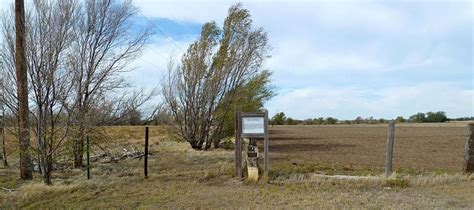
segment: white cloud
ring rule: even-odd
[[[403,80],[408,77],[418,77],[412,72],[435,72],[431,68],[441,64],[446,68],[438,71],[450,71],[465,77],[470,76],[473,81],[471,57],[471,69],[459,69],[457,64],[466,62],[458,58],[469,53],[472,58],[472,42],[468,43],[458,43],[458,36],[466,33],[472,33],[472,1],[374,1],[370,0],[354,1],[297,1],[243,0],[244,7],[250,10],[255,26],[262,26],[268,33],[272,51],[272,58],[266,63],[266,67],[274,71],[275,83],[281,92],[267,105],[271,112],[282,111],[293,117],[301,118],[323,116],[334,116],[339,118],[352,119],[358,115],[391,118],[401,115],[406,116],[421,111],[431,111],[444,110],[451,116],[474,115],[474,83],[469,87],[456,86],[456,80],[442,83],[435,81],[408,82]],[[145,16],[156,18],[167,18],[175,21],[202,23],[212,20],[222,23],[230,6],[239,1],[227,0],[133,0]],[[157,37],[138,60],[131,65],[137,69],[125,75],[139,86],[153,86],[159,82],[166,70],[167,59],[172,55],[180,56],[182,52],[169,41]],[[351,76],[380,78],[387,80],[381,73],[402,72],[391,85],[360,85],[364,82],[351,83]],[[192,39],[176,42],[184,51]],[[13,1],[0,0],[0,10],[5,8]],[[325,79],[323,88],[311,85],[322,81],[313,81],[319,78]],[[458,45],[468,48],[471,44],[471,50],[462,51],[452,47]],[[460,33],[459,28],[471,29]],[[344,86],[337,84],[344,79]],[[302,86],[292,84],[302,83]],[[448,37],[454,33],[454,37]],[[283,91],[297,87],[289,91]]]
[[[133,2],[139,7],[141,11],[145,16],[159,18],[166,18],[175,20],[180,21],[184,21],[202,23],[212,20],[223,20],[226,16],[228,7],[232,4],[231,1],[186,1],[156,0],[137,0]]]
[[[331,72],[335,70],[342,71],[369,72],[375,72],[380,71],[385,68],[388,64],[383,63],[383,60],[379,58],[374,52],[369,52],[371,51],[370,47],[357,51],[350,49],[340,50],[328,49],[325,51],[320,47],[318,45],[306,40],[284,40],[277,43],[272,52],[272,56],[268,61],[266,67],[280,73],[289,73],[302,75],[307,74],[313,74],[323,72]]]
[[[139,86],[155,86],[159,84],[167,71],[167,67],[169,59],[179,59],[183,52],[181,51],[187,49],[187,46],[194,40],[188,39],[190,40],[173,41],[166,39],[157,39],[159,40],[154,40],[151,44],[147,46],[140,57],[130,65],[135,70],[125,73],[126,78],[135,84],[139,84]]]
[[[447,68],[438,71],[454,71],[466,74],[465,69],[457,70],[455,64],[462,62],[450,48],[456,39],[447,38],[450,34],[463,27],[472,26],[472,4],[468,1],[463,2],[431,1],[408,2],[355,1],[269,1],[243,1],[244,7],[250,10],[255,26],[262,26],[268,32],[270,43],[273,48],[272,57],[266,62],[266,67],[274,71],[275,82],[281,92],[267,105],[272,113],[283,111],[294,117],[300,118],[322,116],[330,116],[352,119],[359,115],[390,118],[400,115],[407,116],[420,111],[447,111],[449,116],[473,115],[473,89],[453,85],[456,81],[444,83],[435,81],[406,82],[403,78],[418,78],[416,72],[434,72],[431,68],[440,64]],[[213,19],[222,24],[228,9],[235,1],[150,1],[142,0],[136,2],[146,16],[202,23]],[[371,77],[370,81],[375,81],[379,75],[381,80],[391,80],[393,85],[398,83],[398,87],[391,87],[382,83],[362,85],[361,80],[351,85],[352,75]],[[317,78],[331,79],[335,81],[325,81],[326,88],[315,87],[310,84],[322,82]],[[382,73],[399,72],[399,78],[393,79],[384,77]],[[338,80],[348,83],[341,87]],[[445,46],[442,51],[437,50],[437,46]],[[281,91],[286,89],[297,88],[290,91]],[[453,51],[462,55],[462,51]]]
[[[425,83],[417,85],[402,87],[392,87],[377,89],[367,89],[355,87],[336,87],[314,88],[311,87],[298,89],[282,93],[266,104],[272,115],[279,111],[283,111],[289,116],[302,119],[310,117],[336,117],[340,119],[353,119],[359,116],[368,117],[372,116],[378,118],[394,118],[398,116],[403,116],[408,117],[413,114],[418,112],[439,111],[446,111],[449,117],[460,117],[468,115],[474,116],[474,90],[467,90],[454,84],[446,83]]]

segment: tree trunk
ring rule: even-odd
[[[76,139],[74,143],[74,168],[79,168],[83,167],[83,149],[84,145],[82,139],[83,138],[78,138],[80,139]]]
[[[7,167],[8,165],[6,149],[5,138],[5,136],[4,125],[2,121],[2,127],[0,127],[0,137],[2,141],[2,158],[4,166]],[[2,117],[3,119],[3,116]]]
[[[23,180],[32,180],[32,169],[31,158],[29,149],[30,145],[29,139],[28,94],[27,68],[26,64],[25,43],[25,21],[24,0],[15,0],[15,15],[16,37],[15,63],[16,65],[17,88],[18,102],[18,118],[20,153],[20,175]]]
[[[198,144],[200,143],[196,141],[189,141],[190,144],[193,149],[197,150],[201,150],[202,148],[202,144]]]
[[[83,162],[84,144],[84,140],[83,142],[84,137],[84,133],[85,129],[84,130],[84,125],[81,124],[79,129],[79,133],[77,139],[76,137],[73,143],[73,148],[74,164],[74,168],[82,168],[83,166]]]
[[[45,155],[44,157],[45,152],[45,148],[44,143],[45,145],[44,139],[43,126],[46,124],[43,124],[43,111],[42,113],[43,108],[40,104],[38,107],[37,120],[37,140],[39,152],[37,155],[38,155],[38,170],[40,174],[43,174],[42,165],[45,160]]]
[[[52,158],[49,156],[47,156],[43,162],[43,180],[46,185],[52,185],[51,177],[52,167]]]

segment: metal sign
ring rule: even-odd
[[[265,133],[264,117],[242,117],[242,134],[253,135],[259,135],[263,136]]]

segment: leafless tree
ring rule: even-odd
[[[6,124],[5,113],[7,112],[12,115],[16,119],[18,118],[18,101],[17,92],[16,69],[15,62],[16,64],[15,51],[15,17],[14,13],[15,9],[13,5],[12,5],[9,10],[2,13],[1,20],[1,29],[2,41],[0,47],[0,69],[2,80],[0,88],[2,91],[2,103],[3,119],[4,125],[6,128],[7,122]],[[11,130],[12,134],[18,137],[19,132],[18,127],[18,121],[16,120],[12,120],[8,123],[14,125],[15,131]],[[5,127],[2,132],[7,132]]]
[[[110,0],[94,1],[90,0],[85,2],[75,25],[75,32],[71,52],[73,52],[68,59],[70,67],[74,73],[73,101],[68,108],[72,114],[76,134],[73,145],[74,164],[75,168],[83,166],[83,155],[84,141],[85,137],[92,127],[98,124],[94,117],[92,112],[100,103],[105,98],[109,97],[113,91],[127,86],[124,80],[121,76],[121,73],[127,70],[127,65],[140,54],[150,35],[150,30],[146,29],[140,32],[132,28],[131,17],[137,13],[137,9],[132,5],[130,1],[118,1]]]
[[[75,0],[55,1],[46,1],[34,0],[31,9],[27,10],[25,35],[26,39],[26,65],[28,70],[30,94],[32,103],[30,108],[33,118],[31,122],[35,124],[36,141],[38,145],[38,162],[46,184],[51,184],[51,176],[53,159],[59,147],[66,139],[68,131],[68,122],[65,107],[67,96],[71,89],[71,74],[63,61],[66,56],[67,50],[71,40],[72,24],[75,17],[75,11],[78,5]],[[14,36],[10,29],[13,24],[7,13],[2,20],[3,37],[5,42],[2,46],[2,52],[0,56],[2,63],[2,72],[6,75],[12,75],[15,64],[11,61],[15,59],[13,43]],[[6,102],[13,115],[15,113],[17,97],[10,90]],[[7,79],[2,88],[13,90],[18,86],[12,81]]]
[[[34,106],[34,113],[36,125],[36,131],[40,161],[44,181],[47,185],[51,185],[51,176],[53,161],[53,157],[61,144],[65,141],[69,128],[69,124],[68,116],[65,111],[66,99],[72,88],[72,73],[63,61],[67,55],[67,51],[72,39],[73,24],[76,17],[77,3],[73,0],[49,1],[33,0],[33,8],[27,22],[29,22],[27,55],[29,66],[29,75],[31,83],[31,89]]]
[[[253,29],[249,11],[242,8],[240,3],[230,8],[222,30],[213,21],[203,25],[200,38],[191,44],[178,65],[170,61],[168,78],[163,82],[162,92],[166,102],[173,114],[174,119],[179,129],[179,135],[185,140],[189,142],[194,149],[209,149],[213,142],[218,142],[221,138],[224,116],[235,98],[233,96],[237,88],[241,86],[260,71],[263,63],[268,54],[267,35],[261,28]],[[218,109],[225,110],[224,112],[217,112]]]
[[[29,125],[28,90],[27,65],[25,46],[25,15],[24,0],[15,0],[15,27],[16,31],[15,54],[15,60],[17,84],[18,106],[18,114],[19,136],[18,134],[20,145],[20,174],[22,179],[27,180],[32,179],[32,168],[30,152]]]

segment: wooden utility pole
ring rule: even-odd
[[[30,145],[29,136],[29,130],[28,89],[27,68],[26,64],[25,41],[25,17],[24,0],[15,0],[15,19],[16,37],[15,54],[16,74],[17,84],[18,106],[19,146],[20,144],[20,175],[23,180],[32,180],[32,169],[31,158],[29,150]]]
[[[1,113],[0,120],[0,137],[2,144],[2,158],[4,166],[7,167],[8,165],[7,157],[6,152],[5,133],[5,118],[4,97],[4,82],[3,84],[4,79],[2,75],[2,78],[0,78],[0,102],[0,115]]]
[[[393,154],[394,138],[395,126],[395,122],[393,121],[389,121],[388,126],[387,146],[386,156],[385,175],[388,177],[392,175],[392,162]]]

